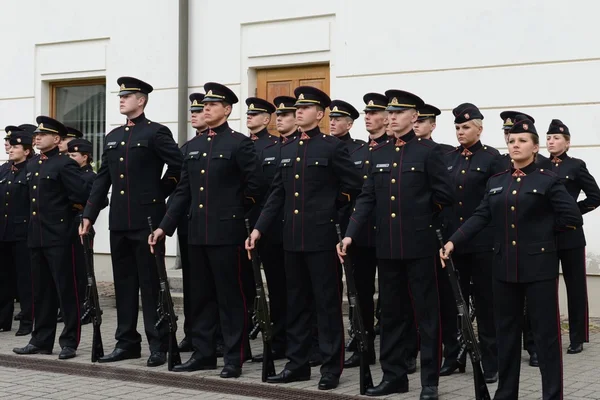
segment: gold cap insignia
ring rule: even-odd
[[[373,100],[371,100],[368,102],[368,106],[373,106],[374,104]]]
[[[44,127],[43,123],[40,123],[38,128],[40,129],[44,129]]]
[[[77,152],[79,151],[77,145],[75,148],[74,146],[74,151]]]
[[[121,84],[120,89],[121,90],[125,90],[125,88],[126,88],[124,84]]]
[[[334,112],[338,112],[339,111],[337,106],[336,106],[331,110]]]
[[[465,113],[464,116],[464,118],[468,120],[469,118],[470,120],[470,115],[467,113]]]
[[[285,108],[285,104],[284,103],[280,103],[279,108],[281,109]]]
[[[505,124],[506,124],[508,125],[513,124],[513,123],[511,119],[512,118],[507,118],[505,122]]]
[[[21,138],[18,138],[16,139],[18,143],[21,143]]]
[[[529,126],[528,128],[528,124],[525,123],[522,125],[524,130],[528,130]]]
[[[251,103],[249,107],[249,109],[254,109],[255,107],[253,103]]]
[[[298,98],[298,100],[304,100],[304,95],[301,93]]]
[[[200,104],[196,101],[198,100],[194,100],[192,104],[192,106],[197,106]]]
[[[392,97],[391,104],[398,104],[398,100],[395,96],[393,99]]]
[[[564,132],[564,128],[563,127],[559,127],[559,130],[562,132]]]
[[[9,136],[11,135],[11,131],[8,131],[6,135]]]
[[[213,95],[212,90],[209,90],[206,95],[207,96],[212,96]]]

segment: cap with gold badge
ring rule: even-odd
[[[83,137],[83,133],[80,131],[74,128],[70,127],[66,127],[67,129],[67,133],[66,137],[73,138],[81,138]]]
[[[203,100],[205,96],[203,93],[193,93],[189,95],[190,104],[190,112],[202,112],[204,108],[204,105]]]
[[[417,120],[422,121],[427,119],[432,118],[435,120],[435,118],[441,114],[441,110],[434,106],[429,104],[424,104],[423,106],[418,109],[418,116]]]
[[[363,111],[367,112],[368,111],[386,111],[388,103],[388,99],[385,95],[378,93],[371,92],[363,95],[363,100],[366,106]]]
[[[500,116],[503,121],[503,125],[502,129],[505,130],[509,130],[514,124],[516,115],[521,115],[525,116],[531,121],[535,124],[535,119],[529,115],[519,111],[503,111],[500,115]]]
[[[251,115],[259,114],[264,113],[272,114],[276,110],[275,106],[266,100],[256,97],[248,97],[245,102],[248,107],[246,114]]]
[[[32,133],[25,131],[16,131],[11,134],[11,135],[9,139],[8,139],[10,144],[14,146],[17,145],[32,145],[33,140],[33,136]]]
[[[329,106],[330,110],[329,117],[339,117],[346,116],[351,118],[355,121],[359,116],[359,112],[350,104],[342,100],[333,100]]]
[[[294,94],[296,98],[295,107],[316,105],[322,107],[323,109],[327,108],[331,104],[331,100],[329,96],[324,92],[314,87],[310,86],[299,86],[294,90]]]
[[[34,133],[37,134],[56,134],[62,137],[67,136],[68,132],[67,128],[60,122],[52,118],[45,116],[38,116],[36,119],[38,126]]]
[[[91,142],[85,139],[79,138],[77,139],[71,140],[68,144],[68,152],[92,153],[93,151],[93,147]]]
[[[471,103],[463,103],[452,110],[453,114],[455,117],[454,123],[461,124],[476,119],[481,120],[485,119],[478,107]]]
[[[514,123],[509,132],[514,134],[523,133],[531,133],[538,136],[537,130],[534,125],[534,121],[526,114],[517,114],[515,117]]]
[[[12,125],[10,125],[5,127],[5,135],[4,140],[9,140],[11,136],[13,133],[23,131],[20,127]]]
[[[232,105],[238,103],[238,98],[233,91],[226,86],[215,82],[209,82],[204,85],[204,89],[206,94],[203,100],[204,103],[211,102],[223,102]]]
[[[409,92],[401,90],[391,89],[393,90],[387,90],[384,94],[388,97],[387,111],[400,111],[408,109],[413,109],[417,110],[424,105],[424,101],[418,96]]]
[[[274,98],[273,102],[276,107],[276,114],[281,114],[290,112],[294,112],[298,109],[295,106],[296,100],[294,97],[288,96],[279,96]]]
[[[117,81],[120,90],[119,91],[118,96],[123,96],[134,93],[141,93],[148,94],[153,91],[153,87],[149,84],[139,79],[132,77],[120,77]]]

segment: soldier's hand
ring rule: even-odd
[[[91,221],[87,218],[83,218],[82,222],[83,223],[79,225],[79,235],[82,236],[88,234],[92,224],[91,225]],[[83,244],[83,238],[81,238],[82,242]]]
[[[344,262],[344,258],[347,254],[347,249],[352,243],[352,239],[349,237],[345,237],[342,241],[342,243],[338,243],[336,247],[337,249],[337,253],[339,258],[342,263]]]
[[[157,228],[153,233],[149,235],[148,239],[148,243],[150,247],[151,253],[154,254],[154,247],[159,241],[163,239],[165,235],[164,231],[160,228]]]
[[[251,258],[250,251],[254,249],[256,245],[256,242],[261,238],[261,234],[257,229],[253,229],[251,233],[249,238],[247,238],[245,244],[245,248],[248,252],[248,257]]]
[[[445,261],[443,260],[448,260],[454,249],[454,243],[450,241],[445,244],[443,248],[440,249],[440,256],[442,267],[443,268],[445,268]]]

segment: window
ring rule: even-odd
[[[54,82],[50,84],[50,115],[67,126],[77,129],[83,133],[85,138],[93,144],[93,158],[98,166],[103,151],[106,125],[106,81],[103,79],[68,81]]]

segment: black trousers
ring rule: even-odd
[[[110,231],[110,238],[111,253],[117,311],[117,327],[115,335],[117,342],[116,347],[136,352],[141,350],[141,337],[137,330],[137,324],[139,308],[139,300],[138,295],[141,291],[142,308],[145,331],[149,344],[151,352],[166,351],[168,345],[167,336],[168,328],[165,323],[158,329],[154,327],[158,319],[157,309],[159,289],[158,273],[155,259],[147,243],[148,234],[146,230],[138,231]]]
[[[287,304],[286,281],[284,252],[282,244],[277,244],[261,241],[259,241],[258,248],[266,278],[269,296],[269,303],[270,315],[273,326],[272,348],[274,352],[285,354],[286,348],[286,316]]]
[[[217,324],[220,322],[224,341],[224,363],[241,366],[248,351],[249,347],[248,335],[249,331],[248,310],[242,279],[245,265],[242,261],[247,256],[240,246],[231,245],[225,246],[210,246],[188,245],[190,265],[189,273],[190,283],[193,289],[190,293],[190,298],[188,315],[190,319],[190,334],[195,358],[215,358]]]
[[[188,246],[188,235],[179,233],[178,236],[178,242],[181,262],[183,293],[183,314],[184,316],[183,331],[186,338],[190,336],[190,330],[191,320],[189,316],[191,293],[191,283],[189,274],[190,266]]]
[[[574,344],[589,342],[589,321],[588,306],[587,285],[586,266],[585,247],[558,251],[558,255],[560,259],[567,293],[569,324],[570,342]]]
[[[344,359],[344,338],[341,301],[340,280],[337,255],[334,249],[330,251],[306,252],[293,252],[285,251],[285,269],[287,285],[287,348],[286,355],[289,360],[286,369],[294,370],[308,366],[311,347],[311,331],[313,311],[313,301],[316,311],[317,319],[319,348],[323,358],[321,373],[331,373],[338,376],[342,374]]]
[[[448,270],[442,267],[439,257],[435,257],[438,276],[438,286],[440,306],[441,322],[442,341],[444,348],[443,354],[446,359],[453,360],[457,358],[460,348],[460,344],[458,340],[458,335],[457,312],[456,301],[448,277]],[[469,292],[462,291],[466,301],[468,301]]]
[[[352,249],[351,257],[353,262],[354,275],[357,293],[360,304],[362,317],[365,328],[372,337],[374,333],[374,308],[375,278],[377,266],[376,247],[369,247],[357,246]]]
[[[71,229],[73,252],[73,259],[72,261],[75,265],[75,269],[77,276],[77,291],[79,300],[81,305],[84,303],[87,286],[87,272],[85,264],[84,251],[79,234],[79,224],[80,218],[77,214],[73,220]],[[90,232],[92,243],[95,235],[93,229]]]
[[[379,272],[381,311],[381,348],[380,359],[384,380],[406,379],[407,373],[406,359],[410,354],[412,344],[406,339],[409,331],[415,322],[406,317],[406,310],[412,307],[411,302],[411,293],[414,300],[414,305],[419,328],[421,344],[421,382],[423,386],[438,386],[441,350],[440,320],[437,281],[437,270],[433,256],[419,259],[401,260],[380,259],[378,264]]]
[[[13,247],[13,242],[0,242],[0,253],[3,259],[3,260],[0,266],[0,329],[7,331],[11,330],[12,326],[15,298],[17,294],[17,283],[15,263],[16,263],[16,255]]]
[[[482,356],[482,363],[484,371],[491,375],[496,373],[498,366],[498,351],[496,343],[496,335],[494,317],[494,299],[492,287],[492,276],[493,252],[477,252],[479,253],[459,254],[454,254],[453,259],[456,267],[459,273],[459,280],[463,296],[467,296],[472,288],[475,305],[475,314],[477,321],[477,327],[479,343]],[[466,297],[467,305],[468,307],[468,297]],[[470,284],[471,280],[473,283],[472,287]]]
[[[529,283],[509,283],[493,279],[493,288],[495,300],[494,306],[497,334],[499,383],[494,400],[512,400],[518,398],[521,357],[521,340],[522,318],[525,298],[527,302],[532,331],[537,346],[542,382],[542,394],[544,400],[557,400],[563,398],[562,357],[560,323],[560,315],[558,299],[558,279],[554,279]]]
[[[35,248],[30,249],[34,300],[34,327],[30,343],[38,347],[51,350],[54,345],[57,323],[56,318],[57,310],[60,306],[64,321],[64,328],[59,338],[60,348],[69,347],[77,349],[80,339],[81,330],[80,317],[80,306],[77,296],[77,275],[72,260],[73,254],[72,245]]]

